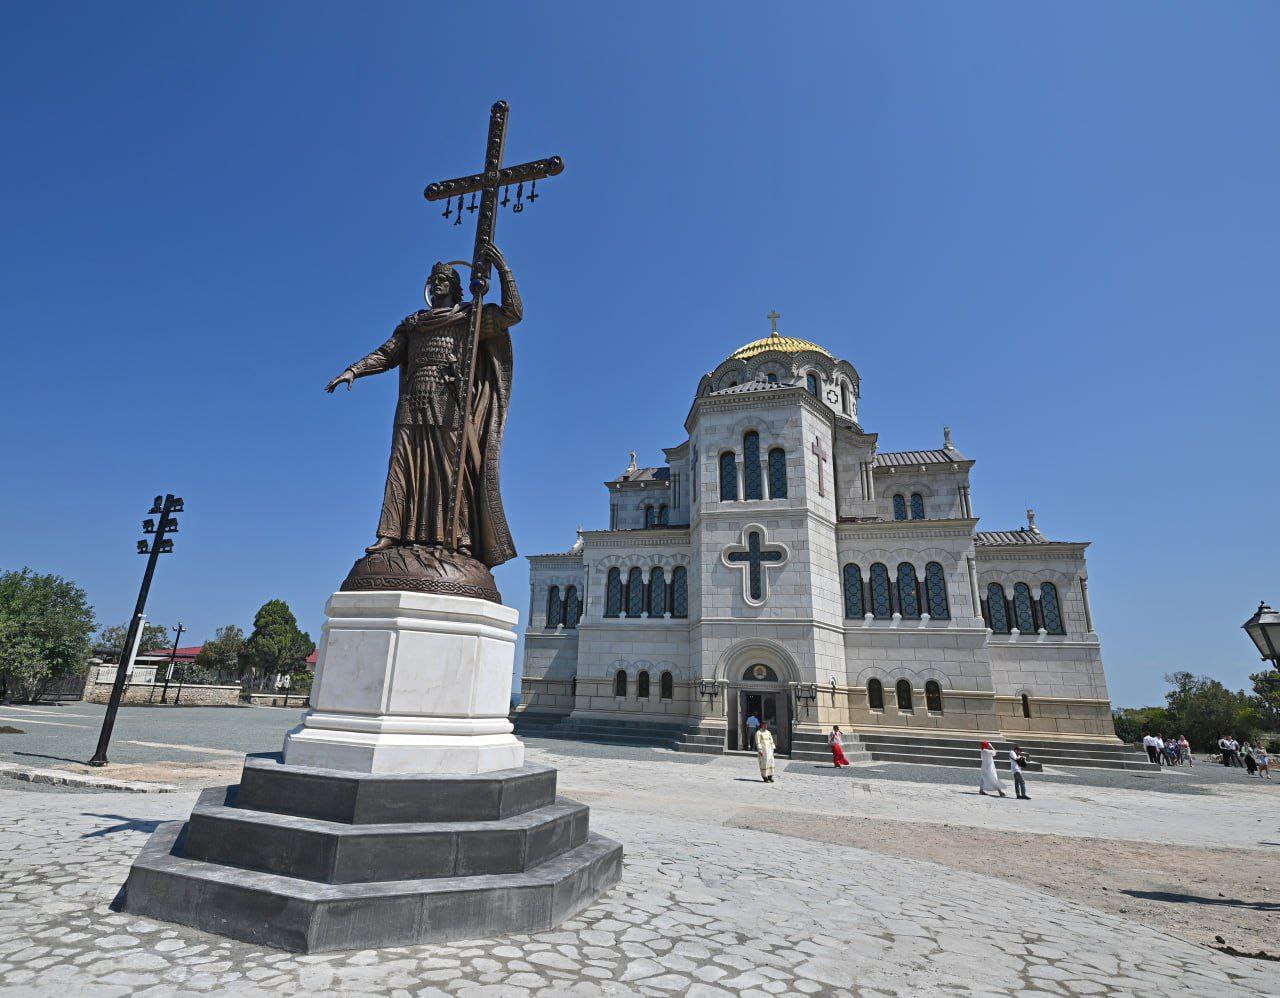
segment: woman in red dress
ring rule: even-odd
[[[837,768],[850,765],[844,754],[842,746],[842,736],[838,725],[833,727],[828,739],[832,752],[834,766]]]

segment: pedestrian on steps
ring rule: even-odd
[[[829,744],[832,752],[834,767],[848,766],[849,763],[843,751],[842,744],[842,735],[838,725],[834,725],[828,737]]]

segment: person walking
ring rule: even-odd
[[[1269,756],[1267,748],[1264,743],[1260,743],[1255,752],[1255,757],[1259,772],[1259,779],[1263,778],[1270,779],[1269,762]]]
[[[1184,733],[1179,737],[1179,744],[1180,758],[1185,761],[1189,767],[1193,767],[1194,761],[1191,746]]]
[[[842,744],[842,735],[838,725],[834,725],[828,737],[828,741],[832,752],[834,767],[848,766],[849,763],[843,751]]]
[[[1230,767],[1230,755],[1227,735],[1224,735],[1218,739],[1218,744],[1221,755],[1221,762],[1224,767]]]
[[[758,730],[760,726],[760,719],[753,713],[746,718],[747,746],[748,750],[754,750]]]
[[[1241,750],[1241,755],[1248,775],[1253,776],[1257,771],[1257,765],[1255,755],[1255,751],[1252,745],[1246,741]]]
[[[1002,798],[1006,796],[1004,785],[997,775],[995,764],[996,752],[989,741],[983,741],[980,750],[981,763],[979,793],[985,796],[990,791],[994,791]]]
[[[1148,733],[1143,736],[1142,742],[1148,756],[1150,762],[1158,764],[1158,758],[1155,749],[1155,738]]]
[[[1014,782],[1017,799],[1030,799],[1026,792],[1026,785],[1022,768],[1028,761],[1015,742],[1009,750],[1010,767]]]
[[[1242,768],[1242,763],[1239,754],[1239,742],[1235,740],[1234,735],[1229,735],[1227,741],[1227,746],[1230,762],[1228,764],[1237,768]]]
[[[761,722],[755,740],[759,766],[763,782],[770,783],[774,782],[774,762],[775,742],[767,722]]]

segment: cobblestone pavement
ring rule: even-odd
[[[826,813],[832,822],[891,802],[884,785],[789,772],[769,788],[752,780],[751,759],[731,758],[680,767],[534,749],[530,757],[560,766],[563,791],[593,800],[593,827],[625,843],[624,881],[601,900],[554,932],[446,945],[303,956],[280,953],[108,910],[131,862],[156,822],[187,815],[195,795],[37,793],[0,786],[0,995],[341,994],[499,996],[590,994],[788,995],[1122,994],[1255,995],[1280,993],[1280,966],[1221,955],[1112,914],[992,878],[918,861],[721,824],[755,807]],[[911,793],[931,793],[963,818],[972,805],[995,811],[1005,803],[912,784]]]

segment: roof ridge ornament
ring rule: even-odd
[[[770,320],[771,326],[771,337],[776,338],[780,338],[777,326],[777,320],[782,316],[774,309],[765,317]]]
[[[956,449],[952,441],[951,432],[951,428],[948,426],[944,426],[943,430],[944,434],[944,450],[953,451]]]
[[[1028,507],[1026,511],[1028,526],[1027,528],[1029,532],[1038,536],[1040,532],[1036,524],[1036,514],[1034,508]]]
[[[630,475],[635,473],[638,471],[637,462],[637,453],[633,450],[629,452],[630,462],[626,470],[625,474]]]

